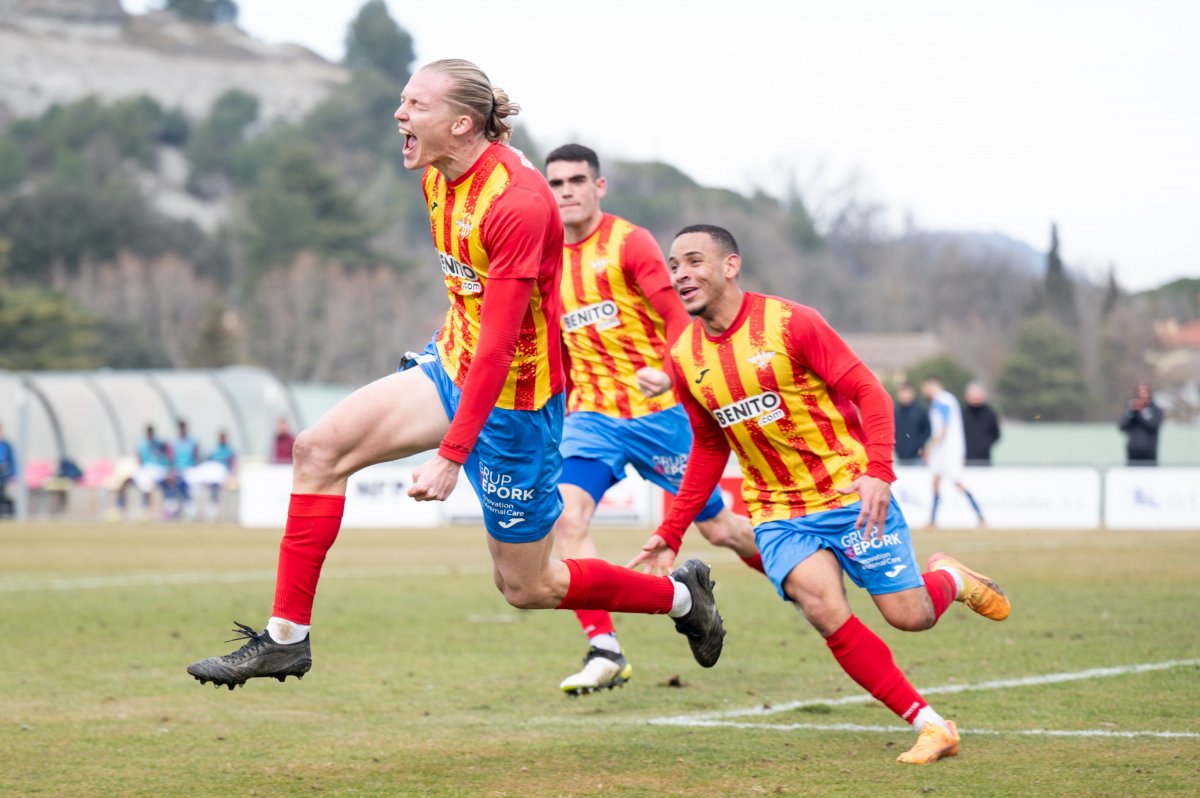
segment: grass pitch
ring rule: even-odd
[[[618,617],[618,632],[636,672],[625,688],[570,700],[556,689],[587,648],[572,614],[511,610],[494,589],[481,530],[345,531],[330,554],[317,603],[313,671],[302,681],[257,680],[234,692],[202,687],[183,670],[195,658],[227,652],[233,619],[260,627],[270,610],[278,532],[203,525],[18,525],[0,524],[0,796],[740,796],[1178,796],[1200,794],[1200,533],[915,533],[919,558],[943,548],[999,580],[1014,601],[1013,617],[997,625],[954,605],[934,630],[914,635],[888,629],[862,593],[849,587],[856,612],[893,647],[897,661],[942,714],[959,722],[963,739],[960,756],[923,769],[893,763],[914,735],[841,673],[819,638],[759,575],[695,537],[683,551],[712,561],[729,634],[720,664],[703,671],[665,617]],[[622,563],[642,544],[646,531],[597,529],[602,552]]]

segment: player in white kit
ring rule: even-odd
[[[924,453],[927,465],[932,475],[932,502],[929,528],[936,528],[936,518],[940,500],[940,487],[943,479],[954,484],[965,496],[975,511],[980,529],[985,526],[984,517],[977,501],[962,481],[965,467],[966,447],[961,408],[955,396],[946,390],[938,378],[929,376],[923,379],[921,386],[922,394],[930,404],[929,412],[932,434],[925,446]]]

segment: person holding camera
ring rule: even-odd
[[[1159,432],[1163,419],[1163,411],[1153,402],[1152,389],[1149,383],[1139,382],[1135,388],[1134,395],[1129,401],[1124,415],[1119,423],[1119,427],[1127,436],[1127,464],[1131,466],[1150,466],[1157,465]]]

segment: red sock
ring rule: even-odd
[[[344,509],[345,497],[340,495],[292,494],[289,504],[287,523],[280,547],[273,615],[300,624],[310,624],[315,593],[321,570],[327,552],[337,537]]]
[[[954,601],[957,593],[957,586],[951,574],[944,570],[935,570],[921,574],[932,601],[936,617],[939,618]]]
[[[765,574],[765,570],[760,553],[755,553],[752,557],[739,557],[747,566],[764,574]]]
[[[576,610],[575,614],[588,638],[592,638],[604,634],[615,634],[615,628],[610,613],[604,610]]]
[[[558,609],[600,609],[616,612],[627,612],[649,614],[664,614],[670,611],[674,596],[674,585],[668,577],[654,576],[611,564],[601,559],[565,559],[571,578],[567,593]]]
[[[890,650],[885,642],[867,628],[857,617],[853,616],[825,641],[834,657],[850,677],[901,718],[910,723],[917,713],[927,704],[895,664]]]

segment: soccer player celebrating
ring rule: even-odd
[[[565,227],[564,275],[561,288],[563,341],[571,387],[562,441],[563,471],[559,483],[565,507],[554,528],[559,554],[565,557],[598,557],[597,548],[588,531],[591,519],[603,494],[623,477],[630,464],[644,477],[674,494],[679,487],[692,438],[687,417],[671,389],[670,377],[662,369],[668,345],[691,321],[671,286],[661,251],[648,231],[600,209],[607,186],[593,149],[569,143],[548,154],[545,171]],[[605,610],[575,610],[590,644],[581,670],[564,679],[559,687],[570,696],[625,684],[633,672],[617,640],[611,615]],[[714,489],[694,519],[703,536],[714,544],[729,547],[754,568],[762,569],[749,520],[724,508],[719,489]]]
[[[340,527],[348,477],[366,466],[434,449],[437,454],[414,470],[409,495],[420,501],[444,500],[455,487],[462,467],[482,503],[496,585],[513,606],[670,614],[702,666],[711,667],[719,657],[724,635],[707,564],[690,559],[668,577],[645,574],[596,559],[551,560],[551,530],[563,504],[556,484],[562,467],[559,447],[564,406],[559,319],[563,231],[556,203],[544,178],[521,153],[506,145],[512,126],[504,119],[520,110],[476,65],[457,59],[432,62],[418,71],[405,87],[395,118],[404,140],[404,168],[421,169],[434,246],[451,302],[444,323],[422,354],[406,361],[408,367],[355,391],[295,440],[293,487],[279,558],[273,614],[262,632],[238,623],[247,643],[230,654],[194,662],[187,670],[198,680],[233,687],[255,677],[300,677],[312,667],[309,633],[313,601],[322,565]]]
[[[793,601],[823,637],[836,660],[854,680],[918,731],[917,743],[897,761],[924,765],[958,752],[959,740],[954,722],[943,719],[906,680],[885,643],[852,614],[843,589],[843,572],[870,594],[885,619],[899,630],[929,629],[956,598],[984,617],[1002,621],[1010,612],[1009,600],[994,582],[941,552],[931,556],[926,574],[919,574],[907,525],[890,492],[894,430],[890,398],[873,375],[815,310],[780,298],[743,292],[738,283],[741,261],[734,237],[720,226],[696,225],[683,228],[673,243],[668,261],[672,284],[694,321],[673,345],[669,358],[696,436],[681,488],[668,516],[631,564],[670,567],[688,523],[718,480],[731,448],[737,453],[745,478],[743,491],[767,574],[785,600]]]

